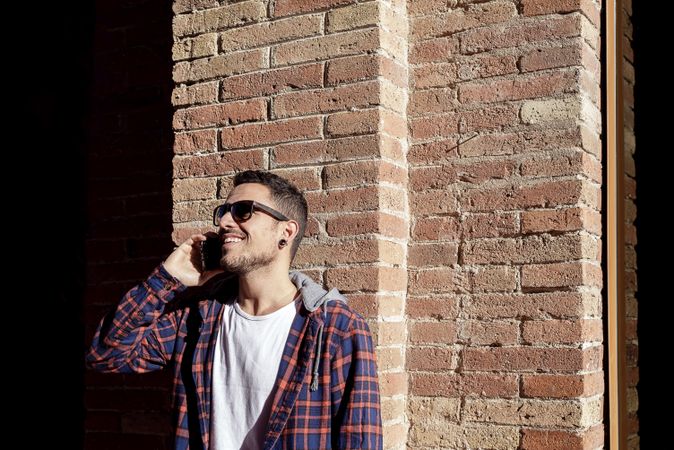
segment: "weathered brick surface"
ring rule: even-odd
[[[592,0],[386,1],[321,0],[310,2],[295,0],[218,2],[186,0],[174,3],[174,131],[174,220],[184,227],[173,234],[180,237],[208,219],[217,198],[226,195],[233,173],[244,168],[265,168],[288,178],[306,193],[311,215],[304,242],[293,264],[328,286],[338,286],[371,324],[380,369],[386,448],[498,448],[600,448],[604,391],[602,300],[602,182],[600,6]],[[628,301],[629,364],[636,369],[636,299]],[[628,219],[636,219],[634,165],[628,162],[629,188]],[[635,254],[630,252],[627,285],[635,292]],[[631,380],[630,417],[637,417],[636,378]],[[635,76],[627,67],[625,84],[628,102]],[[627,129],[630,155],[637,142]],[[634,230],[626,235],[636,244]]]

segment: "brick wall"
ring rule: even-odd
[[[90,345],[96,325],[107,310],[117,304],[125,292],[147,276],[174,246],[171,241],[172,119],[173,111],[170,96],[173,85],[171,78],[171,7],[160,1],[124,2],[98,0],[96,6],[92,55],[94,63],[90,99],[89,138],[87,144],[87,233],[86,237],[87,281],[84,312],[86,346]],[[173,449],[173,438],[170,434],[171,407],[169,400],[172,378],[168,371],[139,375],[101,374],[88,370],[85,375],[86,391],[85,448],[98,450],[113,449]]]
[[[636,170],[634,157],[636,149],[635,124],[634,109],[635,105],[634,98],[635,72],[634,67],[632,15],[632,0],[624,0],[621,16],[623,20],[623,82],[624,158],[625,177],[624,182],[625,204],[625,271],[626,275],[625,284],[626,319],[625,324],[626,351],[627,417],[628,448],[636,450],[640,447],[638,409],[639,405],[637,387],[639,380],[637,325],[637,254],[636,250],[637,240],[637,230],[635,224],[637,215],[636,200]]]
[[[602,407],[604,383],[602,370],[600,185],[601,181],[600,119],[599,6],[591,2],[523,1],[480,2],[410,1],[410,99],[408,111],[411,134],[409,155],[410,197],[414,205],[409,259],[410,275],[407,310],[410,335],[406,366],[409,373],[410,448],[548,448],[552,442],[565,441],[565,448],[598,448],[603,444]]]
[[[406,447],[405,399],[408,382],[403,368],[406,331],[404,316],[408,230],[406,105],[407,101],[407,19],[405,2],[299,1],[289,0],[270,2],[253,0],[241,2],[176,2],[174,25],[174,114],[175,145],[173,196],[174,200],[175,242],[180,242],[194,232],[210,227],[210,211],[227,196],[235,171],[262,167],[289,179],[306,193],[311,217],[304,240],[293,266],[304,270],[320,282],[338,287],[368,320],[378,348],[387,449]]]
[[[562,441],[566,448],[593,449],[604,445],[601,216],[600,5],[595,1],[433,0],[404,1],[296,0],[176,0],[173,5],[173,80],[154,88],[173,87],[173,173],[171,193],[150,188],[148,192],[168,200],[168,206],[132,198],[134,173],[117,185],[99,183],[106,216],[135,216],[133,205],[157,206],[148,216],[172,209],[174,243],[210,227],[211,210],[228,194],[232,176],[241,169],[264,168],[289,178],[306,192],[312,218],[294,265],[328,286],[337,286],[368,320],[378,346],[386,448],[545,448]],[[147,388],[167,380],[161,375],[121,378],[88,374],[90,442],[93,448],[120,432],[138,433],[127,441],[151,446],[166,445],[166,385],[151,393]],[[95,297],[112,304],[169,249],[167,228],[153,229],[157,246],[139,254],[117,225],[98,229],[95,254],[104,253],[106,263],[124,262],[125,277]],[[632,296],[629,311],[631,433],[636,434],[636,306]],[[135,24],[103,26],[108,45],[133,47]],[[99,115],[105,134],[115,135],[126,114]],[[111,279],[123,265],[107,264],[94,272],[92,286]],[[138,213],[129,226],[158,226]],[[166,162],[166,142],[155,142],[159,163]],[[91,315],[100,318],[102,304],[91,304]],[[119,92],[107,92],[113,112]],[[149,404],[160,405],[157,412],[140,412]],[[167,133],[163,121],[148,128]],[[626,63],[627,86],[635,79]],[[152,71],[141,80],[163,79]],[[135,120],[156,116],[144,110]],[[111,62],[111,72],[126,70]],[[118,144],[110,155],[123,155]],[[160,118],[167,105],[157,105]]]

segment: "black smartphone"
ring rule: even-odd
[[[201,241],[201,261],[203,270],[208,270],[221,269],[220,262],[222,255],[222,244],[220,238],[217,236],[207,236],[207,240]]]

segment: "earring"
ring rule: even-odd
[[[285,239],[281,239],[279,242],[280,247],[283,248],[286,244],[287,246],[287,240]]]

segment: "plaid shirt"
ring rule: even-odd
[[[383,445],[379,387],[375,354],[370,330],[361,316],[347,305],[343,296],[334,288],[328,293],[307,276],[299,272],[290,271],[291,279],[302,291],[303,305],[292,323],[274,385],[272,407],[263,449],[354,449],[358,448],[381,449]],[[162,263],[154,269],[148,278],[128,291],[117,306],[101,319],[85,358],[87,367],[102,372],[125,373],[145,373],[173,365],[174,383],[172,398],[176,449],[208,449],[211,405],[211,381],[216,335],[224,310],[222,296],[231,301],[239,283],[225,279],[218,284],[228,289],[217,288],[205,295],[197,288],[187,289],[198,293],[190,298],[181,294],[188,288],[167,272]]]

